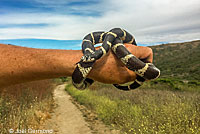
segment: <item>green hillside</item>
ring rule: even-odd
[[[168,77],[172,78],[176,78],[184,80],[196,80],[200,81],[200,40],[195,41],[182,43],[178,43],[164,44],[155,46],[151,46],[152,50],[153,48],[154,56],[154,62],[157,67],[161,70],[161,78]]]

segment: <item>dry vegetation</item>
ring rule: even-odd
[[[52,90],[54,86],[52,80],[42,80],[44,81],[39,81],[21,84],[2,89],[0,91],[0,122],[1,120],[0,127],[0,133],[3,134],[7,134],[9,129],[15,129],[13,130],[22,129],[20,130],[26,129],[26,130],[30,128],[33,129],[38,129],[45,119],[50,118],[50,116],[49,112],[51,112],[53,105]]]

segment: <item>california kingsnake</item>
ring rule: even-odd
[[[82,44],[82,51],[84,55],[83,55],[81,59],[77,64],[77,66],[74,71],[72,75],[72,81],[74,86],[79,89],[84,89],[90,85],[94,82],[92,79],[86,78],[89,73],[94,65],[95,61],[107,54],[107,53],[111,47],[113,49],[112,50],[119,59],[124,63],[127,68],[133,71],[137,74],[136,80],[131,84],[128,86],[121,86],[118,84],[112,84],[117,88],[118,88],[122,90],[127,90],[134,89],[140,86],[146,80],[154,79],[158,77],[159,77],[160,73],[159,69],[158,69],[151,63],[145,63],[140,60],[127,50],[123,43],[129,43],[135,45],[137,45],[134,38],[131,34],[124,30],[120,28],[115,28],[113,29],[112,29],[108,32],[94,32],[89,34],[84,37]],[[103,42],[102,46],[97,50],[95,50],[94,44],[101,43]]]

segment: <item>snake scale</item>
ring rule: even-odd
[[[82,43],[82,50],[83,54],[84,54],[79,62],[78,62],[76,67],[72,75],[72,81],[74,86],[79,89],[84,89],[91,85],[94,81],[91,79],[87,78],[87,76],[91,70],[96,60],[100,59],[101,58],[105,55],[107,54],[110,49],[111,48],[114,53],[123,63],[127,68],[135,72],[136,74],[136,80],[131,84],[127,86],[122,86],[118,84],[112,84],[117,88],[123,90],[129,90],[137,88],[142,85],[142,84],[145,80],[149,80],[158,78],[160,74],[160,70],[157,68],[151,63],[145,63],[136,57],[131,53],[127,50],[123,43],[127,43],[135,45],[137,45],[134,37],[129,33],[125,30],[120,28],[114,28],[107,32],[93,32],[85,36]],[[97,50],[96,51],[94,45],[102,42],[102,46]]]

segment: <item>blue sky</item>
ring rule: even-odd
[[[45,39],[6,39],[4,40],[0,40],[0,43],[7,44],[15,45],[20,46],[32,48],[49,49],[58,49],[71,50],[69,49],[74,50],[80,50],[81,48],[81,46],[82,40],[61,40]]]
[[[163,1],[159,0],[107,0],[54,0],[0,0],[0,40],[5,39],[43,39],[66,40],[80,40],[88,33],[95,31],[107,31],[115,27],[120,27],[125,29],[134,35],[137,41],[142,44],[153,44],[159,42],[179,42],[200,39],[200,0],[167,0]]]

